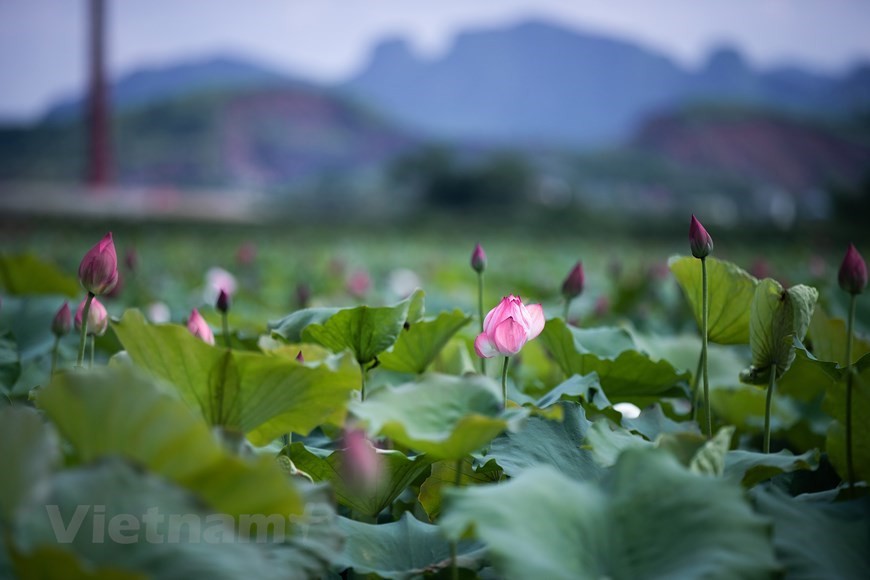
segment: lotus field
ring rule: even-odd
[[[240,245],[231,264],[217,260],[218,240],[197,255],[144,259],[124,232],[91,231],[49,251],[0,253],[0,578],[512,578],[516,579],[763,578],[870,578],[870,341],[865,340],[867,265],[854,245],[838,248],[838,260],[788,270],[789,281],[717,255],[734,255],[692,215],[684,255],[648,257],[649,268],[585,255],[514,253],[503,243],[442,244],[412,268],[387,251],[367,264],[322,254],[295,265],[291,279],[279,266],[295,252],[248,242]]]

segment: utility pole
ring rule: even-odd
[[[89,71],[86,118],[87,122],[88,154],[87,183],[92,186],[108,186],[112,180],[112,162],[110,130],[110,109],[106,79],[105,64],[105,21],[106,11],[105,0],[88,0],[89,21],[88,42],[88,53]]]

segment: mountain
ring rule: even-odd
[[[140,69],[122,76],[111,84],[110,92],[113,105],[117,111],[124,111],[190,93],[248,88],[307,85],[301,81],[253,63],[233,57],[220,56],[209,59],[186,62],[165,66]],[[79,94],[62,100],[49,108],[44,117],[47,122],[65,121],[82,115],[83,99]]]
[[[720,47],[699,70],[685,69],[664,54],[618,39],[582,32],[541,21],[529,21],[505,28],[470,31],[458,35],[449,51],[436,59],[424,59],[414,54],[407,42],[399,39],[386,40],[376,47],[365,67],[340,88],[408,126],[441,137],[457,139],[482,139],[505,143],[544,143],[574,146],[600,146],[624,141],[647,115],[695,101],[728,101],[823,115],[843,114],[870,106],[870,66],[858,67],[840,79],[791,67],[757,72],[734,48]]]
[[[337,183],[351,175],[357,179],[368,171],[377,171],[388,161],[418,144],[417,140],[372,112],[327,91],[302,86],[273,86],[193,93],[164,98],[155,103],[117,112],[112,124],[116,178],[121,185],[171,185],[201,187],[237,187],[264,190],[284,190],[326,182]],[[34,127],[0,128],[0,180],[29,180],[78,181],[83,173],[85,144],[83,124],[72,120],[64,122],[44,122]]]

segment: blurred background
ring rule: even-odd
[[[143,0],[0,0],[0,183],[3,211],[30,215],[105,212],[129,216],[180,215],[238,221],[370,219],[401,220],[435,211],[485,220],[495,211],[543,221],[572,214],[581,229],[610,216],[619,224],[637,220],[643,229],[697,212],[708,225],[765,224],[785,231],[806,222],[866,219],[870,145],[870,5],[856,0],[817,0],[698,3],[691,0],[588,2],[513,0],[456,1],[232,0],[151,1]]]
[[[492,292],[499,295],[516,286],[556,298],[561,277],[581,257],[604,295],[620,272],[666,276],[665,260],[671,252],[686,253],[689,214],[696,213],[716,240],[716,256],[734,259],[754,273],[798,281],[833,277],[847,241],[867,242],[870,194],[870,3],[857,0],[650,1],[460,0],[0,0],[0,241],[7,250],[33,250],[73,271],[84,250],[113,228],[120,251],[137,250],[154,295],[161,277],[201,280],[207,266],[283,268],[271,281],[279,307],[295,303],[293,288],[333,277],[350,280],[358,267],[371,269],[374,289],[386,293],[393,270],[406,269],[424,283],[438,282],[448,289],[477,241],[484,242],[495,267],[517,273]],[[457,274],[438,271],[439,262],[457,268]]]

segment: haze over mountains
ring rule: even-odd
[[[688,70],[665,55],[628,41],[582,32],[541,21],[530,21],[504,28],[469,31],[458,35],[449,51],[434,59],[419,58],[404,39],[385,40],[376,46],[364,68],[345,82],[320,90],[353,98],[381,115],[425,136],[518,145],[599,146],[616,144],[629,138],[647,116],[690,102],[705,101],[730,102],[822,116],[842,117],[870,106],[870,63],[857,66],[843,76],[824,75],[794,67],[763,71],[754,70],[735,48],[722,48],[712,53],[700,70]],[[218,89],[313,85],[238,59],[223,58],[135,72],[121,78],[112,89],[114,104],[122,110],[189,92]],[[67,100],[50,110],[47,119],[65,118],[74,110],[74,101]]]

